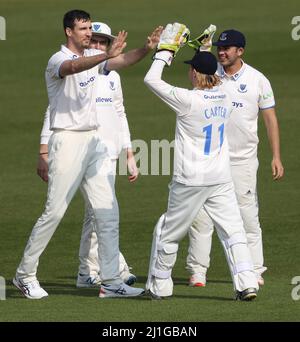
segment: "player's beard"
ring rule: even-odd
[[[82,41],[82,48],[86,49],[89,48],[90,42],[90,38],[89,40],[85,39],[87,40]]]

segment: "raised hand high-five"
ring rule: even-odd
[[[113,58],[118,56],[122,53],[126,46],[127,45],[126,40],[127,36],[127,32],[123,30],[119,32],[117,38],[115,39],[114,40],[110,47],[108,48],[107,53],[108,58]]]

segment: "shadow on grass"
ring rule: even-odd
[[[184,299],[188,299],[205,300],[211,300],[224,301],[228,301],[232,302],[233,300],[233,298],[228,297],[214,296],[192,295],[173,295],[172,298]]]
[[[74,283],[70,284],[55,282],[48,282],[46,281],[41,283],[41,286],[48,292],[49,296],[53,295],[66,296],[90,297],[98,297],[99,292],[99,288],[96,287],[92,288],[77,288]],[[20,290],[15,287],[12,282],[8,282],[8,285],[11,285],[11,288],[6,288],[6,295],[7,299],[12,298],[10,299],[24,298],[24,297]],[[130,299],[139,300],[149,300],[145,295],[140,297],[127,297],[126,300]],[[43,300],[47,300],[47,297],[43,299]],[[116,298],[111,298],[114,299]]]
[[[60,279],[71,279],[73,283],[52,282],[46,281],[41,283],[42,287],[51,295],[73,296],[84,297],[97,297],[99,292],[99,288],[76,288],[76,278],[69,276],[65,277],[60,277]],[[217,296],[209,296],[186,294],[187,295],[175,294],[173,296],[164,300],[181,299],[211,300],[232,301],[232,298]],[[9,286],[6,291],[7,299],[11,298],[14,299],[20,298],[24,298],[20,291],[13,285],[12,281],[8,281],[7,284]],[[126,300],[130,299],[133,300],[149,300],[153,302],[160,302],[160,300],[154,300],[147,294],[140,297],[127,297]],[[188,285],[186,278],[173,278],[174,285]],[[137,283],[146,283],[147,278],[143,276],[137,276],[138,280]],[[231,283],[231,281],[219,280],[211,280],[207,283]]]
[[[69,296],[89,297],[98,298],[98,291],[95,287],[94,289],[88,288],[84,289],[80,289],[65,285],[64,286],[47,283],[43,287],[48,291],[50,298],[52,295]],[[169,298],[162,300],[153,300],[149,294],[144,295],[139,297],[131,297],[133,298],[128,297],[123,299],[130,300],[136,300],[156,302],[172,301],[172,299],[179,299],[206,300],[229,301],[233,300],[232,298],[217,296],[212,296],[194,295],[188,294],[190,295],[182,295],[176,294]],[[24,297],[18,289],[7,289],[7,300],[12,299],[16,299],[20,298],[24,299]],[[116,300],[121,300],[118,298],[106,298],[105,300],[111,299]],[[47,300],[47,297],[42,299],[43,300]],[[55,288],[51,287],[55,285]]]
[[[232,284],[232,281],[228,280],[214,280],[210,279],[206,281],[208,282],[206,283],[217,283],[228,284]]]
[[[227,301],[233,301],[233,298],[228,297],[214,296],[193,295],[189,294],[184,295],[178,294],[174,294],[170,297],[167,297],[161,300],[153,299],[149,294],[145,294],[144,297],[149,299],[153,302],[167,302],[171,301],[175,299],[196,300],[208,300]]]
[[[188,285],[188,278],[181,278],[175,277],[171,279],[173,279],[174,285]],[[214,284],[212,283],[228,284],[232,284],[232,281],[228,280],[216,280],[208,279],[207,281],[208,285],[210,283]],[[147,279],[147,277],[141,276],[137,276],[137,282],[140,283],[146,283]]]

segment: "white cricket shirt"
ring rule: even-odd
[[[223,68],[219,63],[218,73],[222,81],[221,89],[225,89],[232,99],[233,108],[227,128],[227,135],[228,139],[231,164],[245,164],[248,160],[257,158],[257,146],[259,141],[257,133],[257,122],[259,110],[270,108],[275,106],[275,102],[273,92],[269,81],[263,74],[252,67],[243,62],[241,69],[237,73],[232,76],[227,76]]]
[[[123,103],[123,97],[121,83],[119,73],[112,71],[107,75],[99,75],[97,83],[97,96],[95,100],[96,101],[97,115],[97,123],[100,127],[99,129],[107,147],[108,147],[108,152],[112,159],[118,158],[122,148],[131,148],[131,144],[130,133],[124,106]],[[41,133],[40,144],[47,144],[52,133],[50,129],[50,108],[48,107],[45,114],[43,126]]]
[[[174,172],[173,179],[178,182],[186,185],[195,186],[205,186],[225,183],[231,181],[228,146],[225,131],[225,125],[230,115],[232,108],[231,100],[225,92],[221,91],[216,87],[211,90],[190,90],[172,86],[162,80],[161,77],[165,62],[155,59],[145,78],[146,85],[172,109],[177,113],[176,122],[174,164]]]
[[[62,45],[61,50],[53,55],[50,59],[47,66],[45,75],[50,109],[50,129],[82,130],[87,130],[96,129],[98,126],[96,111],[96,83],[99,73],[105,73],[105,68],[106,62],[103,62],[96,66],[88,70],[61,78],[59,74],[59,70],[62,63],[67,60],[71,60],[80,57],[69,50],[66,46]],[[84,49],[84,57],[92,56],[103,52],[92,49]]]
[[[118,158],[122,148],[131,148],[130,134],[127,119],[123,102],[123,95],[121,85],[120,77],[118,73],[112,70],[107,76],[100,76],[98,82],[98,87],[96,101],[98,121],[100,125],[100,133],[108,150],[109,155],[113,158]]]

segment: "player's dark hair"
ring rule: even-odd
[[[75,20],[81,21],[80,20],[85,22],[91,20],[90,14],[82,10],[78,10],[76,9],[74,10],[68,11],[64,16],[63,21],[64,31],[67,28],[73,29],[75,25]]]

